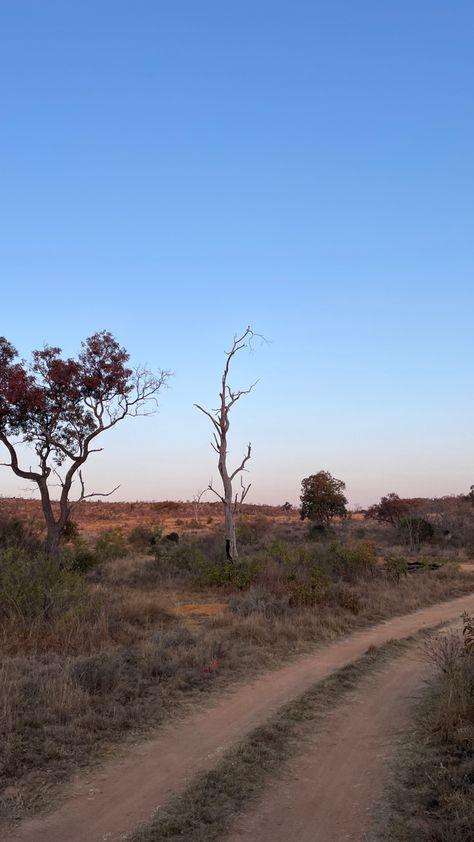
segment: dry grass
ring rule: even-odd
[[[474,838],[474,654],[467,651],[460,636],[453,634],[435,638],[425,645],[425,654],[436,669],[436,673],[417,709],[413,728],[407,737],[397,760],[394,779],[387,796],[387,802],[382,808],[376,840],[387,842],[471,842]]]
[[[3,820],[10,821],[47,806],[74,771],[99,759],[107,748],[156,728],[167,719],[232,681],[240,680],[370,623],[468,592],[474,585],[472,578],[448,566],[439,571],[422,573],[394,584],[377,569],[369,569],[353,577],[316,581],[315,590],[302,590],[312,598],[300,607],[290,607],[295,591],[284,592],[289,550],[283,545],[273,546],[273,558],[260,548],[266,560],[259,573],[260,597],[250,590],[241,592],[230,584],[218,589],[193,585],[192,578],[177,578],[149,557],[131,556],[104,562],[76,589],[67,592],[68,610],[47,616],[40,613],[31,620],[11,613],[0,622],[3,659],[0,674],[0,785],[4,793],[0,802]],[[233,610],[211,616],[188,616],[182,605],[210,602],[214,607],[217,599],[230,601]],[[291,533],[298,558],[311,560],[312,548],[298,542],[299,531]],[[278,541],[288,528],[286,524],[277,535]],[[297,584],[306,587],[307,581],[296,577]],[[259,546],[260,538],[252,534],[250,538]],[[206,550],[212,552],[211,537]],[[274,533],[264,540],[273,541]]]

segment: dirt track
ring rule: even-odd
[[[412,698],[422,686],[426,667],[420,663],[416,651],[411,651],[394,662],[390,662],[382,672],[362,681],[355,692],[327,718],[323,732],[315,735],[304,743],[304,752],[293,760],[282,778],[270,784],[258,805],[247,815],[239,819],[227,842],[286,842],[292,838],[302,842],[340,842],[344,840],[363,842],[371,825],[371,810],[382,794],[387,763],[396,745],[398,736],[409,720]]]
[[[20,840],[26,842],[115,842],[151,816],[153,812],[181,790],[195,773],[211,768],[218,756],[233,743],[263,722],[282,705],[301,694],[319,680],[363,654],[370,645],[379,645],[391,639],[407,637],[421,629],[459,618],[463,610],[474,611],[474,595],[466,596],[387,621],[325,647],[278,670],[263,675],[249,684],[232,689],[220,697],[213,705],[163,729],[156,738],[140,744],[88,777],[79,779],[70,786],[63,803],[54,813],[23,822],[16,830],[4,833],[0,838],[5,842]]]

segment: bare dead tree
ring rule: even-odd
[[[193,500],[194,520],[197,525],[199,525],[199,513],[200,503],[203,496],[209,489],[205,488],[206,489],[196,491],[196,492],[193,496]]]
[[[227,383],[231,363],[236,354],[244,348],[248,347],[255,334],[249,325],[240,337],[235,336],[230,351],[226,352],[227,360],[223,371],[219,396],[220,404],[218,409],[209,411],[197,404],[193,404],[210,419],[214,427],[211,445],[218,456],[218,468],[223,486],[223,493],[219,493],[213,486],[212,479],[207,488],[214,493],[221,501],[224,507],[225,519],[225,548],[227,560],[232,561],[238,559],[238,552],[236,538],[236,522],[240,508],[246,497],[251,486],[244,483],[242,475],[251,456],[251,444],[249,443],[245,454],[240,464],[231,472],[227,467],[229,419],[231,409],[242,396],[250,393],[257,383],[253,383],[248,389],[233,390]],[[240,475],[240,489],[234,492],[233,482]]]

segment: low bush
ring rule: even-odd
[[[102,532],[95,541],[95,550],[98,561],[102,562],[118,558],[124,557],[127,552],[121,531],[118,529],[110,529]]]
[[[41,550],[42,544],[39,536],[32,525],[26,523],[18,518],[12,517],[5,515],[0,515],[0,549],[4,549],[10,547],[20,548],[31,553],[36,553]]]
[[[227,586],[232,585],[241,590],[249,588],[256,580],[261,567],[261,563],[258,557],[244,557],[232,562],[227,561],[220,564],[212,564],[202,555],[198,558],[195,582],[201,586]]]
[[[143,526],[136,526],[130,531],[128,538],[128,542],[134,549],[145,552],[146,551],[153,552],[153,550],[160,541],[162,537],[162,529],[160,526],[156,526],[148,528]]]
[[[228,606],[229,610],[236,614],[246,617],[257,614],[266,617],[278,617],[283,615],[288,611],[289,605],[289,596],[276,596],[261,586],[253,586],[247,591],[232,595],[229,600]]]
[[[360,596],[357,592],[347,584],[342,582],[338,582],[331,585],[328,596],[328,601],[345,610],[349,611],[355,615],[359,614],[362,608],[362,604]]]
[[[375,544],[368,542],[363,542],[352,544],[343,544],[334,542],[329,547],[326,559],[326,563],[332,573],[344,579],[351,580],[361,577],[374,574],[376,570],[377,560]]]
[[[76,539],[70,547],[64,548],[62,556],[67,567],[71,570],[78,573],[83,574],[87,573],[94,569],[99,564],[99,558],[96,552],[79,539]]]
[[[393,555],[386,556],[384,565],[387,576],[391,581],[399,582],[402,576],[407,576],[408,572],[408,563],[405,557]]]
[[[270,528],[270,525],[266,517],[249,520],[241,519],[236,529],[238,544],[245,546],[255,547],[262,544]]]
[[[16,620],[26,624],[38,619],[49,621],[67,616],[72,611],[86,611],[89,603],[89,588],[77,573],[64,567],[61,559],[48,558],[42,555],[32,555],[21,549],[10,547],[0,552],[0,618],[10,620]]]

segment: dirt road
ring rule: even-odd
[[[262,723],[281,706],[301,694],[315,683],[364,653],[370,645],[379,645],[391,639],[408,637],[423,628],[458,619],[462,611],[474,611],[474,594],[455,599],[390,620],[354,634],[283,667],[258,677],[249,684],[229,690],[211,705],[179,722],[172,723],[155,738],[139,744],[89,776],[78,779],[69,787],[62,805],[53,813],[25,821],[13,831],[4,832],[0,837],[5,842],[111,842],[116,842],[150,816],[174,795],[183,789],[193,775],[211,768],[221,753],[256,726]]]
[[[305,742],[302,753],[294,758],[281,779],[270,783],[263,797],[250,813],[240,818],[226,842],[286,842],[292,838],[301,842],[364,842],[371,827],[371,810],[382,795],[388,762],[396,747],[398,737],[407,725],[414,696],[421,689],[426,666],[422,664],[415,650],[388,664],[383,671],[363,680],[355,691],[327,717],[324,729]]]

